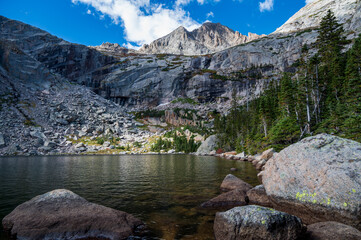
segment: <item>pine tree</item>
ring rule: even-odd
[[[356,140],[361,141],[361,35],[359,35],[355,42],[353,46],[350,50],[348,54],[346,72],[346,78],[348,83],[347,88],[346,95],[347,113],[347,117],[344,124],[344,128],[346,133],[349,138]]]
[[[342,25],[338,23],[336,18],[331,10],[328,10],[327,14],[322,20],[320,24],[319,35],[317,39],[318,54],[320,55],[320,59],[322,64],[322,74],[325,88],[323,93],[328,96],[327,104],[333,104],[337,101],[339,101],[339,97],[343,94],[341,92],[344,88],[344,64],[342,50],[346,42],[345,38],[343,35],[344,31]]]

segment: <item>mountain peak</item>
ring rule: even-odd
[[[234,31],[226,26],[219,23],[205,22],[198,28],[190,32],[182,26],[179,27],[169,34],[152,42],[151,44],[144,46],[138,51],[142,53],[162,53],[188,55],[200,55],[212,53],[223,50],[227,48],[253,40],[264,36],[265,35],[250,34],[246,36]]]

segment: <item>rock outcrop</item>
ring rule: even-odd
[[[216,240],[236,240],[259,239],[269,240],[273,239],[282,240],[294,240],[299,238],[303,232],[302,222],[299,218],[283,212],[276,211],[273,209],[266,208],[253,205],[248,205],[250,206],[237,207],[225,212],[217,212],[214,224],[214,232]]]
[[[307,226],[307,239],[314,240],[343,240],[345,239],[350,240],[357,240],[361,239],[361,232],[354,228],[350,226],[341,223],[335,222],[329,221],[331,222],[321,222],[312,224]]]
[[[197,150],[196,154],[199,155],[204,155],[208,154],[216,148],[218,143],[218,140],[216,135],[211,135],[204,141],[203,141],[201,145]]]
[[[309,224],[322,221],[335,221],[344,223],[355,227],[361,230],[361,175],[360,171],[361,167],[361,144],[357,142],[326,134],[319,135],[306,138],[297,143],[286,148],[266,163],[265,169],[262,173],[262,181],[267,193],[271,198],[275,208],[299,216],[305,223]]]
[[[222,191],[229,191],[233,190],[238,189],[244,192],[245,193],[252,188],[252,186],[242,180],[231,174],[228,174],[224,179],[222,182],[221,187],[220,187]]]
[[[108,55],[122,57],[127,56],[131,54],[136,54],[136,50],[129,49],[124,47],[122,47],[118,44],[117,43],[113,43],[105,42],[98,46],[91,46],[89,47],[98,51]]]
[[[182,55],[199,55],[208,54],[223,50],[230,47],[248,42],[265,36],[267,35],[259,35],[250,33],[246,36],[234,31],[227,27],[217,23],[206,22],[200,27],[190,32],[188,30],[181,26],[169,34],[161,38],[154,41],[150,44],[146,44],[137,52],[151,54],[165,54],[163,53]]]
[[[104,56],[95,50],[90,50],[85,46],[71,44],[55,37],[41,30],[0,16],[0,50],[1,54],[0,63],[0,131],[4,138],[4,143],[0,142],[0,155],[24,154],[29,155],[68,153],[77,153],[81,150],[87,150],[82,148],[74,148],[72,143],[82,137],[95,138],[111,133],[115,137],[121,137],[126,142],[132,139],[141,142],[142,135],[147,136],[147,132],[138,129],[133,117],[123,108],[108,100],[96,94],[88,88],[71,82],[75,75],[80,76],[82,72],[91,71],[98,65],[103,65],[113,58]],[[62,70],[57,73],[57,67]],[[96,152],[95,148],[89,150]]]
[[[265,207],[272,207],[272,204],[270,199],[267,195],[267,194],[263,185],[258,185],[253,188],[249,190],[248,190],[246,194],[250,205],[257,205]]]
[[[328,10],[332,10],[340,23],[344,24],[344,29],[350,34],[355,34],[351,32],[361,32],[360,24],[358,22],[361,17],[361,5],[359,0],[316,0],[311,2],[304,7],[295,14],[284,24],[275,31],[275,33],[286,33],[304,30],[318,27],[322,19],[326,14]]]
[[[92,203],[88,202],[83,198],[68,190],[62,189],[58,189],[36,197],[20,205],[2,220],[2,224],[5,230],[18,239],[114,239],[125,239],[144,229],[144,224],[138,219],[127,213]]]
[[[220,195],[208,201],[201,204],[201,208],[220,209],[226,210],[232,208],[236,206],[242,206],[247,205],[246,198],[246,193],[243,191],[239,189],[235,189],[235,190],[220,194]]]

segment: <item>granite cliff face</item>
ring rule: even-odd
[[[122,56],[126,56],[129,54],[136,54],[136,50],[130,49],[123,47],[116,43],[115,44],[113,43],[105,42],[98,46],[90,46],[90,48],[94,49],[104,54],[108,55],[121,57]]]
[[[182,26],[178,28],[169,34],[161,38],[154,41],[150,45],[145,44],[139,51],[140,53],[155,54],[161,54],[165,53],[170,54],[193,55],[201,55],[208,54],[223,50],[230,47],[248,42],[266,36],[250,33],[246,36],[234,31],[227,27],[217,23],[206,22],[200,27],[190,32]]]
[[[360,21],[361,15],[361,7],[360,0],[315,0],[304,7],[294,15],[284,24],[275,31],[275,33],[286,33],[298,31],[310,28],[317,28],[322,18],[327,12],[328,10],[332,10],[339,22],[343,24],[345,31],[350,34],[361,31]]]
[[[96,150],[73,145],[71,140],[86,136],[95,137],[103,133],[110,133],[127,138],[140,141],[147,133],[136,128],[136,123],[124,108],[96,94],[88,88],[69,81],[78,77],[83,73],[103,65],[108,61],[112,61],[112,57],[103,56],[98,52],[81,45],[71,44],[55,37],[41,30],[19,22],[0,17],[0,133],[1,142],[0,149],[0,155],[26,154],[30,155],[68,153],[77,153]]]

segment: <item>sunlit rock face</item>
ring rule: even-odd
[[[252,33],[248,33],[248,36],[240,34],[240,33],[218,23],[206,22],[200,27],[190,32],[182,26],[178,28],[169,34],[161,38],[154,41],[150,44],[145,44],[138,52],[156,54],[164,53],[171,54],[194,55],[199,55],[208,54],[223,50],[230,47],[248,42],[266,36],[264,35],[259,35]]]
[[[360,215],[361,207],[360,201],[361,197],[361,177],[360,173],[361,165],[361,143],[327,134],[320,134],[318,135],[306,138],[284,149],[278,154],[266,163],[265,169],[262,173],[262,181],[267,193],[271,197],[275,208],[299,216],[307,224],[324,221],[335,221],[342,222],[360,229],[361,227]]]
[[[288,21],[275,31],[275,33],[286,33],[303,30],[303,29],[312,28],[318,27],[321,21],[322,17],[324,17],[328,10],[333,11],[338,21],[343,24],[346,31],[351,31],[360,32],[361,30],[359,22],[361,18],[361,2],[358,0],[315,0],[304,7],[289,19]]]

